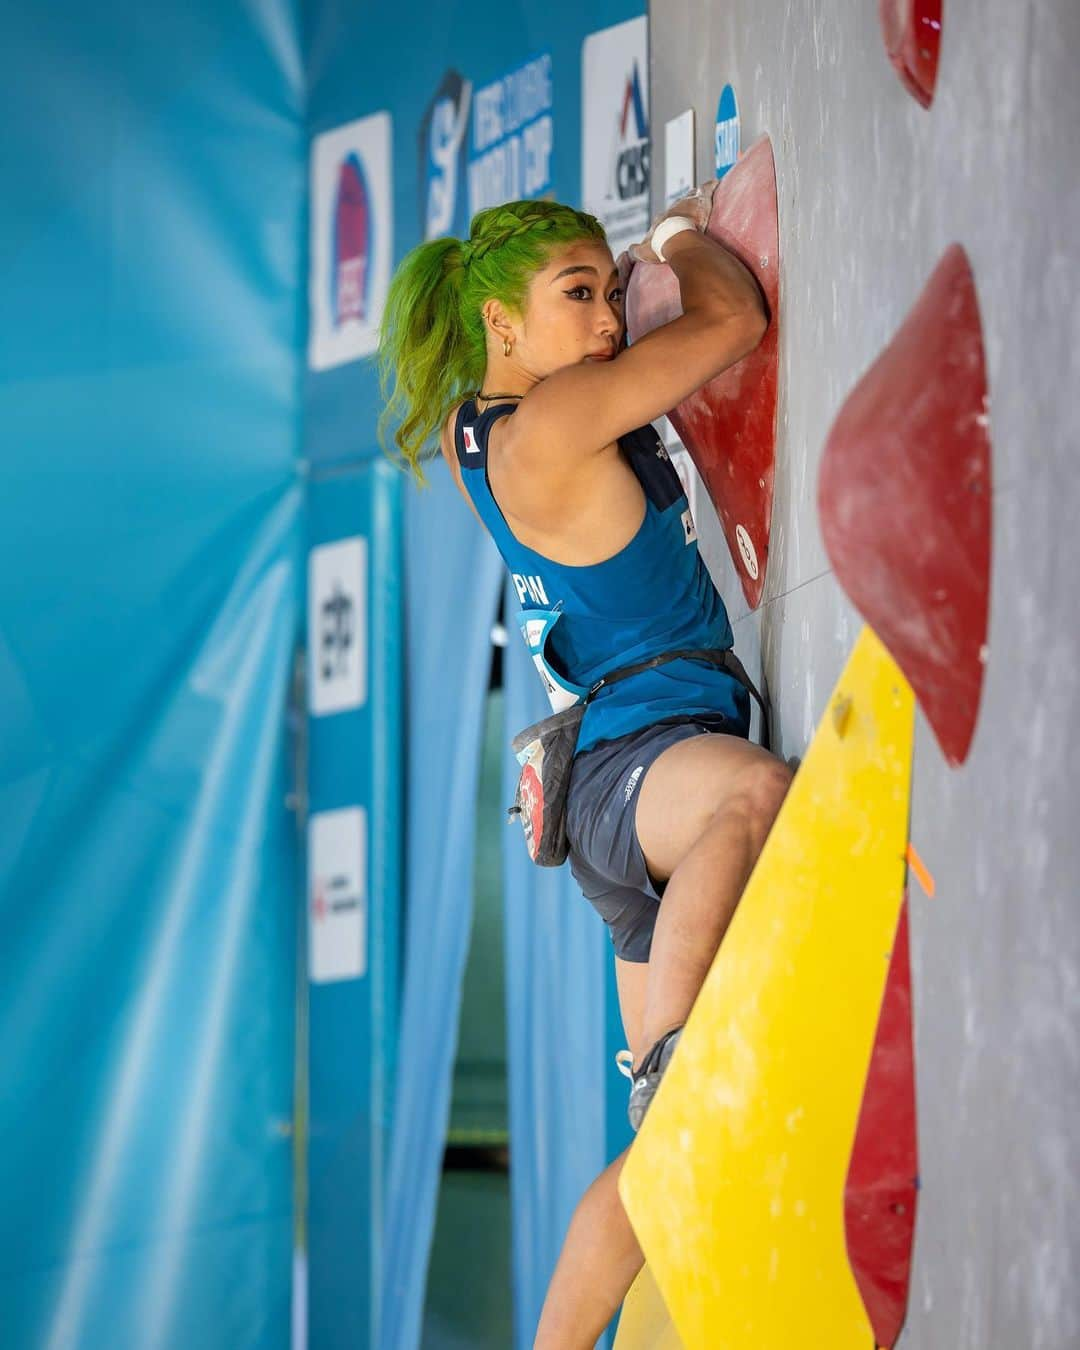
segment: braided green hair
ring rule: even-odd
[[[582,240],[607,241],[602,225],[594,216],[548,200],[522,200],[480,211],[473,217],[467,241],[446,237],[421,243],[403,258],[392,279],[380,327],[378,366],[383,408],[376,431],[382,450],[425,483],[421,460],[430,437],[438,432],[454,403],[480,388],[487,360],[482,304],[495,297],[513,313],[523,315],[530,281],[556,248]],[[384,435],[389,422],[400,419],[390,448]]]

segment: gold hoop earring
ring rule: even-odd
[[[512,345],[508,338],[504,338],[503,347],[503,353],[505,357],[509,357],[511,355]]]

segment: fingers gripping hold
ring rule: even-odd
[[[719,180],[711,178],[680,198],[654,219],[647,234],[640,244],[632,244],[628,250],[630,258],[635,261],[661,262],[652,245],[653,234],[661,223],[670,218],[683,217],[689,219],[699,231],[704,232],[711,214],[713,196]]]

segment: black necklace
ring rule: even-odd
[[[520,399],[525,396],[521,395],[499,393],[485,394],[481,391],[477,391],[473,399],[483,399],[486,401],[502,398],[507,399]]]

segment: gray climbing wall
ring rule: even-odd
[[[994,453],[994,526],[989,659],[976,738],[966,765],[950,771],[921,714],[916,739],[912,839],[937,880],[937,897],[928,900],[913,881],[911,910],[922,1182],[908,1323],[900,1344],[913,1350],[1062,1350],[1080,1343],[1080,827],[1075,767],[1080,761],[1080,454],[1080,3],[1074,0],[947,0],[935,102],[926,112],[904,91],[886,60],[874,0],[660,0],[649,8],[654,213],[662,207],[665,121],[693,106],[697,112],[697,178],[711,177],[713,125],[719,92],[730,81],[739,95],[743,147],[768,132],[777,162],[782,270],[782,359],[772,551],[762,606],[748,614],[715,517],[698,505],[702,550],[730,606],[739,654],[769,680],[783,755],[802,754],[862,624],[831,573],[816,515],[816,483],[824,439],[849,390],[899,326],[947,245],[959,240],[972,260],[983,319]]]

